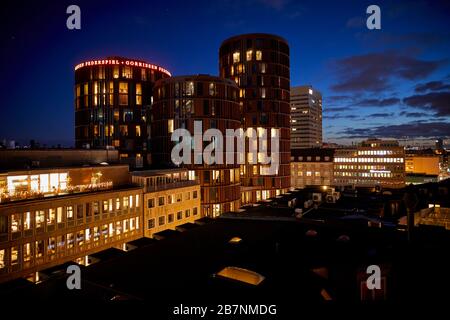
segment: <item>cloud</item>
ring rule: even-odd
[[[410,118],[419,118],[428,116],[430,115],[424,112],[411,112],[403,111],[398,114],[401,116],[402,116]]]
[[[450,137],[450,123],[446,122],[428,122],[417,121],[409,123],[396,125],[386,125],[369,128],[347,128],[339,133],[345,135],[345,138],[356,138],[379,137],[389,138],[424,137],[434,138],[437,137]]]
[[[392,97],[394,98],[380,99],[364,99],[359,101],[354,104],[357,106],[366,106],[383,107],[395,105],[400,103],[401,101],[400,99],[396,98]]]
[[[351,114],[349,115],[344,115],[337,113],[338,114],[330,115],[332,116],[327,115],[322,118],[329,119],[355,119],[359,118],[359,116]]]
[[[414,95],[403,99],[403,103],[411,107],[418,108],[431,111],[434,111],[436,116],[450,116],[450,91],[446,91],[444,92],[433,92],[421,95]]]
[[[415,89],[414,90],[419,93],[429,91],[435,91],[446,90],[450,90],[450,84],[447,84],[441,81],[432,81],[425,83],[416,85]]]
[[[331,108],[327,108],[323,110],[324,113],[333,112],[338,112],[347,111],[352,108],[350,107],[329,107]]]
[[[356,33],[356,38],[362,41],[366,45],[375,48],[384,47],[399,48],[404,47],[423,48],[421,49],[448,43],[450,33],[437,33],[439,32],[431,33],[427,32],[419,33],[393,34],[388,32],[376,33],[367,31],[365,32]]]
[[[382,118],[391,117],[395,114],[393,113],[375,113],[370,115],[369,114],[368,118]]]
[[[393,51],[378,53],[372,53],[344,58],[333,62],[331,66],[338,82],[330,88],[337,92],[380,92],[390,88],[392,80],[396,78],[410,80],[414,80],[426,77],[435,71],[447,61],[445,60],[436,60],[430,61],[418,59],[414,57],[401,54]]]

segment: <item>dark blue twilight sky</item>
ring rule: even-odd
[[[167,68],[174,75],[203,73],[218,74],[218,49],[222,40],[232,35],[253,32],[263,32],[281,35],[289,41],[291,50],[291,85],[311,84],[323,93],[325,140],[346,142],[370,135],[385,137],[422,137],[450,136],[450,1],[362,1],[229,0],[211,1],[108,1],[36,1],[32,4],[27,1],[16,1],[6,7],[2,2],[1,17],[0,81],[1,95],[0,139],[15,139],[23,143],[35,138],[42,143],[72,145],[74,129],[73,84],[74,80],[73,67],[81,61],[115,55],[144,59]],[[66,6],[77,3],[81,8],[82,30],[70,32],[66,27]],[[366,9],[371,3],[381,6],[382,29],[370,31],[365,27]]]

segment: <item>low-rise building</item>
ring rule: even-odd
[[[144,231],[144,236],[151,237],[156,233],[169,229],[174,230],[176,227],[186,223],[193,222],[201,217],[200,208],[200,185],[193,175],[189,175],[188,169],[168,169],[166,170],[152,170],[133,172],[132,176],[133,182],[143,187],[143,192],[144,206],[143,217],[145,222]]]
[[[333,182],[333,165],[334,149],[316,148],[307,148],[303,149],[291,149],[291,188],[304,188],[308,186],[330,186]]]
[[[0,282],[19,277],[35,276],[38,271],[112,247],[119,247],[126,242],[142,237],[142,188],[131,185],[127,166],[120,165],[100,166],[12,171],[2,173],[0,177],[2,184],[0,192]]]
[[[362,142],[358,147],[340,149],[336,149],[334,157],[334,185],[339,186],[349,186],[372,187],[380,186],[390,188],[400,188],[405,186],[405,155],[404,148],[400,146],[396,140],[388,140],[370,139]]]

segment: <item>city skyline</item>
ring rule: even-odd
[[[368,30],[365,25],[365,10],[370,3],[360,2],[327,5],[290,1],[249,0],[245,2],[229,1],[216,5],[201,3],[196,7],[181,3],[169,2],[163,5],[139,3],[131,8],[120,9],[117,4],[100,2],[93,4],[80,2],[82,17],[82,30],[69,31],[65,27],[67,3],[48,6],[28,5],[3,11],[9,14],[1,20],[8,22],[2,33],[4,47],[1,54],[2,86],[7,94],[3,108],[5,119],[11,119],[0,129],[0,138],[13,139],[25,144],[31,139],[50,145],[74,146],[73,122],[74,80],[73,73],[75,65],[83,61],[117,55],[140,58],[168,69],[174,76],[185,74],[218,74],[218,51],[222,41],[232,35],[250,32],[266,32],[279,35],[287,39],[291,48],[291,86],[311,84],[323,93],[324,119],[324,141],[341,142],[372,136],[399,138],[406,136],[444,137],[450,135],[449,126],[450,67],[448,61],[449,44],[448,23],[444,18],[450,7],[442,1],[432,3],[425,1],[399,3],[391,1],[381,1],[382,30]],[[16,74],[27,74],[28,82],[6,81]],[[270,16],[273,23],[261,25],[260,20]],[[187,13],[191,18],[187,24],[185,17]],[[179,49],[187,45],[191,50]],[[212,40],[204,43],[205,36]],[[187,37],[185,31],[193,35]]]

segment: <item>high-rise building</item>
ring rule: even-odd
[[[334,157],[334,185],[341,186],[350,186],[373,187],[379,186],[391,188],[400,188],[405,186],[405,152],[403,147],[399,146],[398,141],[394,140],[389,140],[369,139],[361,143],[361,145],[353,148],[336,149]]]
[[[290,100],[291,108],[291,149],[322,147],[322,94],[311,86],[299,86],[291,88],[291,96]]]
[[[230,80],[207,75],[197,75],[195,76],[179,76],[160,80],[155,84],[154,93],[154,101],[151,112],[152,120],[152,153],[156,164],[175,166],[170,156],[175,143],[170,139],[175,129],[186,129],[189,136],[194,137],[194,133],[203,136],[208,129],[218,129],[225,137],[226,129],[236,130],[241,127],[239,105],[237,99],[238,89],[235,83]],[[201,206],[202,216],[216,217],[223,212],[237,210],[240,205],[240,185],[239,164],[237,160],[237,148],[230,150],[223,139],[224,152],[215,153],[216,162],[208,165],[206,157],[202,152],[211,142],[216,148],[220,142],[213,138],[212,142],[201,141],[192,140],[191,149],[190,164],[183,163],[199,181],[201,186]],[[233,163],[226,163],[226,154],[232,152]],[[195,125],[200,125],[200,132],[195,132]],[[217,159],[222,157],[223,164]],[[201,153],[196,152],[198,146]]]
[[[153,84],[159,79],[169,77],[170,73],[164,68],[142,61],[116,57],[111,57],[100,60],[89,61],[78,64],[75,68],[75,143],[77,148],[99,148],[114,147],[118,149],[121,162],[129,164],[133,167],[141,167],[151,160],[147,158],[149,148],[147,121],[148,113],[151,105]]]
[[[221,76],[235,81],[239,88],[239,98],[242,114],[242,126],[244,130],[251,128],[259,132],[264,132],[258,128],[267,129],[269,138],[275,136],[279,136],[279,166],[275,173],[267,170],[267,164],[263,164],[259,158],[255,165],[252,153],[248,153],[250,145],[246,144],[245,164],[241,166],[241,203],[252,203],[275,196],[288,190],[290,186],[290,110],[289,102],[290,90],[290,68],[289,47],[287,41],[278,36],[266,34],[246,34],[229,38],[222,43],[219,52],[219,71]],[[270,144],[267,149],[269,157],[272,151],[272,147]],[[258,152],[266,146],[257,145]]]

